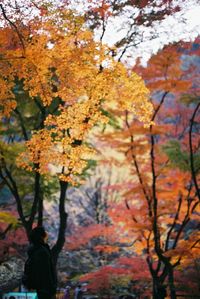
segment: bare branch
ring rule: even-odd
[[[13,27],[17,34],[19,39],[22,46],[23,52],[23,56],[22,56],[24,59],[25,55],[25,47],[23,39],[23,37],[19,31],[16,25],[7,17],[6,12],[2,4],[0,4],[0,7],[2,11],[2,13],[4,17],[8,22],[11,26],[12,27]]]
[[[192,134],[194,122],[196,115],[200,106],[200,102],[199,102],[196,107],[193,113],[192,117],[190,121],[189,136],[189,142],[190,154],[190,158],[191,170],[192,176],[194,183],[196,189],[197,195],[200,201],[200,191],[198,186],[198,182],[197,181],[195,168],[194,161],[193,142],[192,144]]]

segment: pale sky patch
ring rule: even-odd
[[[200,5],[194,5],[194,1],[188,1],[187,4],[182,4],[183,11],[175,14],[174,16],[170,16],[165,19],[161,24],[155,25],[155,28],[146,28],[144,32],[144,36],[147,40],[135,47],[130,48],[124,57],[124,59],[128,64],[132,65],[137,57],[142,57],[142,61],[144,65],[151,55],[155,53],[166,44],[176,42],[180,40],[191,41],[195,39],[200,33]],[[126,27],[123,26],[127,21],[117,18],[109,23],[103,40],[105,44],[106,43],[111,46],[117,41],[125,36],[126,36]],[[158,36],[157,38],[150,40],[147,38],[151,36],[154,30]],[[184,22],[180,23],[181,15],[184,19]]]

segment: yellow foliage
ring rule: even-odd
[[[152,106],[148,100],[149,93],[142,79],[133,72],[129,73],[124,64],[114,61],[108,53],[108,49],[95,41],[91,32],[84,28],[83,18],[75,17],[72,12],[63,10],[61,17],[55,10],[50,17],[34,23],[30,23],[28,28],[21,28],[21,33],[24,39],[25,51],[25,56],[21,59],[6,60],[6,57],[19,57],[20,51],[18,47],[9,47],[1,50],[5,57],[0,66],[4,76],[0,80],[0,103],[2,116],[9,116],[11,112],[17,106],[12,91],[14,78],[22,79],[24,88],[28,93],[31,101],[40,99],[44,108],[50,106],[55,99],[60,99],[60,103],[55,114],[47,114],[43,129],[33,133],[31,139],[26,142],[26,151],[21,153],[17,160],[18,165],[30,171],[34,169],[43,174],[51,172],[53,166],[61,179],[73,182],[73,176],[82,172],[86,165],[85,159],[94,152],[89,147],[83,144],[87,138],[89,131],[98,123],[106,123],[107,119],[102,113],[102,109],[106,110],[110,107],[115,107],[133,112],[145,125],[149,125],[152,112]],[[5,37],[6,28],[1,30]],[[7,33],[11,34],[9,28]]]
[[[9,212],[1,211],[0,214],[0,222],[4,223],[11,224],[14,226],[15,226],[19,223],[18,222],[17,218],[10,213]]]

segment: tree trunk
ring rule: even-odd
[[[170,297],[171,299],[175,299],[177,298],[176,296],[176,292],[174,282],[174,275],[173,268],[170,264],[170,266],[168,266],[168,279],[170,291]]]
[[[159,282],[157,277],[155,275],[153,278],[153,290],[152,288],[153,299],[160,299],[158,296],[158,290]]]
[[[53,246],[52,251],[53,260],[55,265],[57,264],[57,261],[59,254],[61,251],[64,245],[65,241],[65,233],[67,225],[67,218],[68,216],[65,210],[65,205],[66,193],[68,186],[68,182],[60,181],[60,191],[59,206],[59,210],[60,222],[58,236],[56,244]]]
[[[152,291],[153,299],[156,299],[157,297],[156,293],[157,294],[156,288],[157,289],[156,287],[156,283],[154,279],[153,280],[153,286]]]
[[[40,191],[38,201],[38,226],[42,226],[43,224],[43,192],[41,188],[40,187]]]

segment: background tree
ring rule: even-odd
[[[179,152],[178,140],[182,141],[182,147],[188,147],[188,135],[187,130],[190,124],[188,117],[193,111],[184,109],[176,100],[175,94],[185,93],[191,87],[187,71],[184,73],[181,69],[182,62],[180,58],[181,54],[179,47],[168,46],[158,54],[151,58],[146,69],[143,69],[143,77],[152,93],[152,102],[154,106],[154,114],[151,121],[156,121],[157,125],[155,127],[151,126],[149,132],[149,137],[144,135],[134,138],[133,132],[135,136],[138,128],[138,134],[142,134],[142,130],[135,122],[131,122],[130,116],[126,113],[126,121],[127,133],[126,138],[130,133],[130,143],[126,142],[121,144],[129,161],[134,165],[138,180],[129,191],[125,195],[125,214],[130,213],[130,219],[126,221],[130,227],[134,226],[133,230],[137,230],[139,224],[140,237],[136,238],[142,241],[138,248],[141,254],[145,247],[147,260],[154,284],[154,297],[157,298],[156,289],[163,283],[166,276],[168,276],[171,298],[176,298],[173,274],[173,270],[178,264],[184,260],[184,254],[180,248],[187,245],[187,250],[191,252],[199,241],[198,235],[194,236],[193,233],[198,227],[196,214],[198,210],[198,199],[194,187],[194,182],[191,173],[190,163],[187,154],[181,156],[181,149]],[[174,153],[174,158],[180,169],[173,169],[173,161],[168,159],[173,156],[168,147],[164,145],[167,137],[170,143],[176,145],[176,150]],[[191,221],[194,223],[193,231],[186,241],[186,231],[188,232]],[[115,211],[114,217],[118,217],[120,222],[126,217],[122,213],[122,208],[120,205],[120,214],[117,216]],[[196,155],[195,165],[198,170],[198,155]],[[180,117],[177,121],[177,111]],[[129,144],[129,148],[126,149],[125,145]],[[180,253],[176,256],[175,251]],[[165,153],[162,152],[164,147]],[[187,137],[187,145],[185,142]],[[164,155],[168,152],[168,156]]]
[[[191,149],[190,145],[191,135],[191,119],[197,106],[191,100],[191,95],[189,91],[193,90],[193,96],[198,92],[198,87],[193,80],[193,75],[197,72],[198,64],[194,68],[188,62],[190,58],[197,58],[190,56],[184,56],[186,45],[179,44],[166,47],[156,55],[151,58],[146,68],[142,67],[138,63],[135,69],[142,75],[151,91],[151,99],[154,109],[152,120],[157,123],[147,128],[142,127],[129,112],[124,113],[118,110],[114,112],[121,119],[122,130],[101,134],[101,145],[109,143],[111,147],[116,148],[119,152],[124,154],[125,159],[122,163],[130,172],[130,179],[124,186],[123,201],[114,204],[110,211],[110,217],[115,225],[116,233],[110,228],[111,235],[117,235],[119,240],[133,245],[126,254],[136,254],[145,257],[152,277],[154,298],[159,298],[159,289],[167,280],[170,291],[170,298],[176,298],[174,274],[174,269],[188,264],[188,256],[192,262],[199,251],[199,236],[197,232],[199,225],[199,201],[191,168]],[[195,177],[198,178],[199,166],[198,136],[196,134],[198,125],[192,134],[195,150],[194,161]],[[117,243],[115,238],[115,242],[103,250],[112,250]],[[191,105],[186,107],[183,100]],[[198,120],[197,114],[195,125]]]

